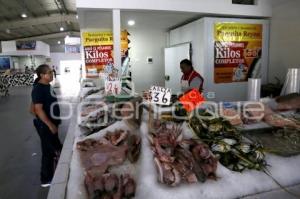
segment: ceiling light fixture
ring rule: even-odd
[[[23,18],[27,18],[27,14],[26,13],[22,13],[21,16]]]
[[[135,21],[133,20],[129,20],[128,23],[129,26],[131,26],[135,25]]]
[[[25,0],[23,0],[22,3],[22,11],[20,16],[23,18],[27,18],[27,13],[26,15],[27,10],[26,7]]]
[[[76,15],[76,19],[78,19],[78,15]]]
[[[61,41],[56,42],[59,44],[61,44]]]
[[[63,24],[63,17],[64,17],[62,12],[61,17],[60,26],[60,30],[61,32],[65,30]]]

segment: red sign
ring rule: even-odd
[[[221,67],[234,67],[239,64],[245,64],[244,55],[244,50],[247,45],[248,42],[215,42],[215,58],[214,56],[215,62],[215,66],[216,68]]]
[[[186,111],[190,112],[192,111],[200,105],[205,101],[205,99],[200,92],[196,89],[192,89],[179,98],[179,100],[182,104]]]
[[[101,65],[104,66],[109,62],[113,62],[113,57],[112,52],[113,46],[111,45],[105,45],[101,46],[88,46],[84,47],[85,62],[86,66],[93,65],[97,65],[97,66]]]

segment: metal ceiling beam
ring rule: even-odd
[[[46,27],[44,28],[48,31],[46,32],[52,32],[52,30],[45,24],[41,27]]]
[[[63,0],[54,0],[55,3],[57,7],[61,12],[61,14],[69,14],[69,13]]]
[[[40,34],[44,34],[42,30],[41,30],[39,26],[34,26],[34,29],[38,31]]]
[[[27,5],[26,6],[25,0],[19,0],[17,1],[21,9],[21,12],[24,12],[28,15],[33,15],[31,16],[36,17],[36,15],[32,10],[31,11]]]
[[[57,1],[55,0],[54,1],[60,13],[60,14],[64,14],[63,13]]]
[[[72,14],[70,15],[66,15],[54,14],[54,15],[42,17],[35,18],[31,18],[19,20],[12,20],[8,22],[1,23],[0,30],[1,31],[8,29],[14,29],[26,27],[33,25],[37,26],[38,25],[54,23],[60,23],[65,21],[69,21],[74,23],[78,23],[78,20],[76,19],[76,15]]]
[[[74,31],[66,31],[64,32],[58,32],[47,34],[38,35],[27,37],[14,38],[14,40],[30,40],[28,39],[33,40],[41,40],[54,38],[58,38],[65,37],[67,34],[71,36],[80,36],[80,32]]]
[[[11,7],[5,3],[8,3],[2,0],[0,0],[0,3],[2,8],[0,9],[4,9],[9,11],[10,12],[13,10],[12,7]],[[2,16],[2,19],[3,17],[6,21],[10,21],[10,18],[6,16]]]
[[[44,11],[46,12],[47,16],[50,16],[50,14],[46,8],[44,6],[39,0],[35,0]]]

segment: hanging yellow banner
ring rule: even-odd
[[[97,77],[99,72],[103,71],[105,66],[108,65],[113,64],[113,33],[110,31],[103,32],[83,32],[82,37],[84,52],[85,65],[87,77]],[[121,31],[121,50],[122,62],[128,55],[128,31]]]
[[[244,24],[232,22],[227,22],[223,23],[215,23],[214,30],[214,79],[215,83],[226,83],[247,81],[248,78],[260,78],[261,74],[261,61],[260,61],[262,53],[262,24]]]
[[[109,31],[105,32],[84,32],[82,33],[83,41],[83,46],[87,46],[104,45],[113,45],[113,33]],[[122,31],[121,34],[121,46],[127,47],[125,46],[128,45],[127,31]]]
[[[214,35],[215,41],[252,41],[261,40],[262,36],[262,25],[260,24],[251,24],[231,23],[217,23],[215,24]]]

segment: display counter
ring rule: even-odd
[[[149,106],[147,109],[147,104],[140,105],[145,108],[141,116],[141,122],[139,126],[132,126],[123,121],[117,121],[108,127],[88,136],[83,135],[81,130],[76,122],[78,114],[74,115],[65,141],[62,153],[48,197],[48,199],[88,199],[84,176],[87,174],[82,167],[78,150],[76,146],[77,142],[88,138],[93,139],[99,139],[109,131],[116,129],[128,130],[140,134],[142,142],[140,156],[137,162],[126,171],[134,175],[136,182],[136,187],[135,198],[151,199],[156,198],[170,198],[174,199],[191,198],[236,198],[251,197],[256,198],[263,195],[268,198],[268,195],[263,194],[279,191],[284,192],[280,186],[287,188],[300,185],[300,173],[298,172],[300,163],[300,155],[296,155],[289,157],[284,157],[266,153],[265,159],[268,165],[267,172],[252,170],[245,170],[241,172],[232,171],[218,163],[216,173],[216,180],[209,179],[204,183],[199,182],[192,184],[183,183],[175,187],[171,187],[158,182],[158,176],[153,159],[153,153],[150,146],[149,139],[149,121],[153,115],[149,111]],[[192,138],[194,135],[187,122],[183,122],[181,127],[184,135],[188,135]],[[288,193],[284,193],[286,197],[295,197]]]

